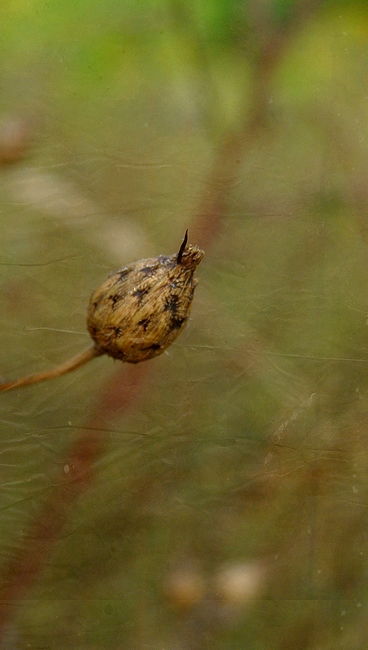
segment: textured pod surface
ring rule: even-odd
[[[158,356],[173,342],[185,326],[189,316],[194,292],[197,282],[193,277],[194,271],[204,256],[204,252],[196,246],[186,246],[186,236],[179,253],[171,256],[161,256],[141,260],[110,275],[100,287],[92,294],[88,309],[87,324],[90,335],[100,350],[111,357],[132,363],[136,363]]]

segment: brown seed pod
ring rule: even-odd
[[[92,294],[88,308],[87,327],[98,348],[114,358],[131,363],[136,363],[158,356],[173,342],[185,326],[189,316],[194,292],[197,282],[193,277],[194,271],[202,259],[204,254],[197,246],[187,246],[187,232],[178,254],[141,260],[110,275],[97,291]]]
[[[87,318],[87,328],[95,344],[70,360],[51,370],[21,378],[17,380],[0,384],[0,393],[57,377],[73,370],[96,357],[106,354],[114,358],[131,363],[136,363],[150,359],[164,352],[184,328],[189,316],[197,280],[193,278],[195,269],[203,258],[204,252],[196,246],[187,245],[187,231],[179,251],[171,256],[161,256],[141,260],[110,275],[96,292],[92,294],[89,304]]]

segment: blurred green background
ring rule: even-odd
[[[368,481],[367,432],[368,410],[368,150],[368,9],[366,1],[270,0],[3,0],[0,9],[0,260],[1,376],[6,379],[52,367],[88,346],[85,318],[89,296],[109,272],[141,257],[175,253],[187,227],[191,242],[203,245],[207,254],[197,271],[198,285],[189,326],[165,355],[147,363],[144,373],[102,357],[66,377],[1,396],[0,518],[0,616],[9,599],[2,590],[14,582],[11,610],[3,630],[3,648],[213,650],[361,650],[368,635]],[[69,470],[68,452],[81,436],[103,442],[91,481],[66,512],[57,535],[46,541],[43,564],[23,590],[6,569],[23,546],[25,574],[32,562],[32,525]],[[138,395],[126,406],[115,399],[110,418],[108,391],[123,382],[138,384]]]

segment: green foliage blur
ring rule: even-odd
[[[189,326],[167,353],[151,362],[148,379],[135,403],[102,431],[107,447],[98,464],[96,477],[74,508],[35,585],[15,608],[9,635],[18,648],[166,650],[316,650],[365,648],[367,635],[368,413],[368,152],[368,9],[366,1],[274,0],[3,0],[0,7],[0,258],[1,376],[10,378],[52,367],[89,345],[84,319],[89,296],[109,272],[141,257],[175,253],[187,227],[191,243],[205,221],[207,253],[196,274],[199,280]],[[4,568],[64,470],[67,452],[90,421],[92,411],[119,364],[101,357],[71,375],[1,397],[0,498],[0,559]],[[208,206],[214,196],[222,197],[223,207],[215,219]]]

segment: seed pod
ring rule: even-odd
[[[161,256],[141,260],[110,275],[96,292],[92,294],[88,308],[87,325],[90,335],[102,353],[129,363],[137,363],[160,355],[176,338],[185,326],[189,316],[194,292],[197,282],[193,277],[194,271],[204,256],[204,252],[196,246],[187,245],[187,232],[178,254],[170,256]]]
[[[114,358],[131,363],[136,363],[158,356],[174,341],[187,322],[197,281],[193,277],[194,271],[204,256],[204,252],[196,246],[187,245],[187,231],[178,253],[171,256],[162,256],[141,260],[110,275],[97,291],[92,294],[88,308],[87,327],[94,342],[92,346],[56,368],[0,384],[0,392],[12,390],[61,376],[77,368],[96,357],[106,354]]]

